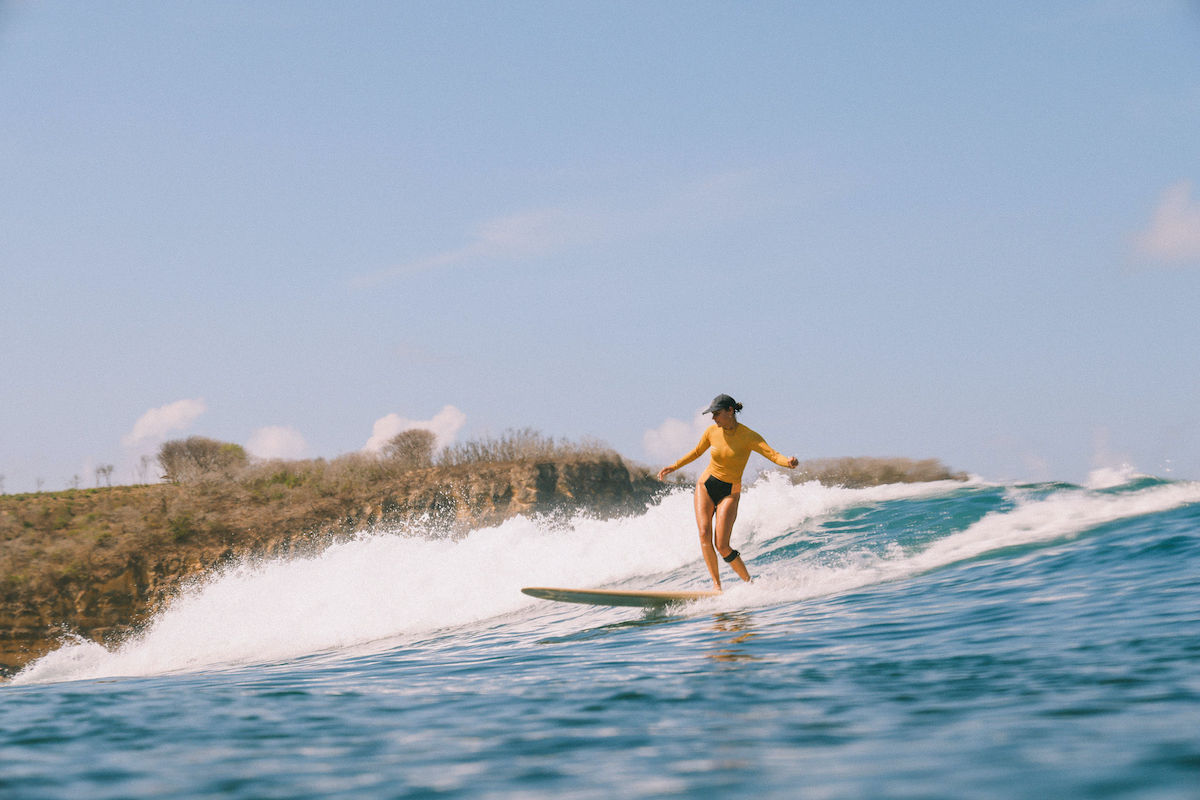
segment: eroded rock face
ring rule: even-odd
[[[111,645],[148,617],[184,584],[234,560],[315,553],[341,538],[369,529],[427,530],[431,535],[467,535],[471,529],[494,525],[517,515],[572,513],[583,510],[605,516],[642,512],[665,488],[644,470],[631,471],[619,457],[418,469],[386,483],[348,489],[344,494],[326,495],[278,492],[278,497],[229,487],[153,486],[1,498],[0,534],[13,555],[0,578],[4,601],[0,616],[0,673],[9,674],[56,647],[64,635],[76,635]],[[29,543],[36,502],[36,518],[55,519],[55,530],[75,548],[68,557],[50,553],[60,542]],[[64,563],[60,570],[46,565],[55,558]]]

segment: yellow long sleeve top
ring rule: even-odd
[[[739,488],[743,473],[752,452],[757,452],[780,466],[789,466],[790,459],[782,455],[768,445],[761,435],[739,422],[732,431],[727,431],[715,423],[707,428],[695,449],[671,466],[672,472],[695,460],[711,447],[712,451],[710,463],[702,478],[712,475]]]

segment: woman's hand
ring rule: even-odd
[[[788,468],[793,469],[797,467],[799,463],[799,459],[794,456],[789,459],[788,464]]]
[[[664,480],[667,475],[674,471],[673,468],[668,466],[659,471],[657,477],[659,481]]]

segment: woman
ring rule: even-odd
[[[752,452],[757,452],[780,466],[795,468],[799,459],[784,457],[768,445],[758,433],[739,423],[736,416],[744,406],[726,394],[717,396],[703,414],[711,413],[714,423],[707,428],[696,448],[674,464],[664,468],[658,474],[659,480],[700,457],[707,449],[712,448],[710,463],[696,483],[694,505],[703,558],[716,588],[721,589],[717,553],[721,555],[743,581],[750,581],[750,576],[738,552],[729,545],[740,499],[742,474]]]

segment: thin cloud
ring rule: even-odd
[[[767,200],[754,192],[757,174],[746,170],[731,170],[707,176],[690,182],[667,194],[650,207],[637,212],[636,216],[642,218],[647,226],[659,230],[706,228],[741,217],[757,204]]]
[[[643,436],[643,449],[653,462],[665,466],[673,463],[694,448],[710,423],[703,413],[697,412],[690,423],[670,417],[656,428],[646,431]]]
[[[1136,236],[1136,250],[1139,255],[1149,260],[1165,264],[1200,263],[1200,204],[1192,198],[1192,183],[1186,180],[1178,182],[1164,191],[1147,228]]]
[[[136,448],[164,440],[171,433],[187,429],[195,420],[207,410],[204,400],[200,398],[181,400],[148,410],[135,423],[131,431],[122,438],[122,444],[129,448]]]
[[[651,202],[601,210],[589,210],[555,207],[526,211],[487,220],[476,227],[464,245],[355,279],[354,287],[365,288],[413,274],[434,270],[549,257],[577,248],[664,232],[675,233],[707,228],[744,214],[753,203],[752,187],[754,175],[748,172],[731,171],[711,175],[676,188]]]
[[[479,225],[465,245],[356,279],[355,285],[360,288],[371,286],[399,277],[432,270],[489,262],[545,257],[591,241],[599,234],[602,226],[599,220],[584,213],[557,208],[550,208],[519,213],[489,220]]]
[[[265,459],[300,459],[307,453],[308,446],[302,434],[295,429],[287,426],[265,426],[254,431],[246,445],[246,450],[254,456]]]

